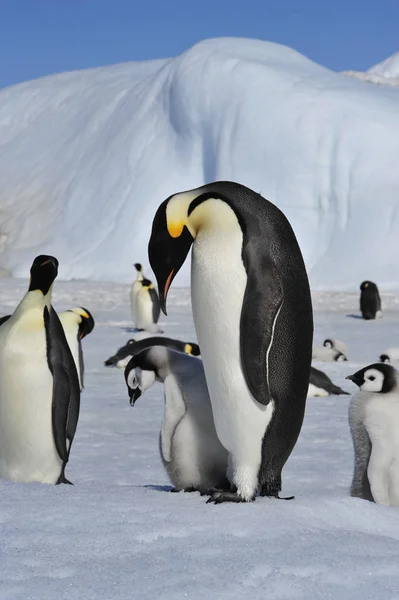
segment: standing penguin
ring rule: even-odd
[[[135,263],[134,266],[137,272],[136,278],[132,285],[130,297],[131,301],[131,311],[133,324],[136,325],[135,299],[138,292],[141,288],[141,282],[144,278],[142,265],[139,263]]]
[[[86,309],[82,307],[76,307],[60,313],[58,315],[64,330],[66,338],[72,353],[78,373],[80,388],[82,390],[84,386],[84,364],[81,340],[93,330],[95,324],[94,319],[90,312]]]
[[[211,495],[210,502],[244,502],[253,500],[258,489],[262,495],[277,496],[281,488],[281,471],[295,445],[302,426],[309,380],[313,331],[312,307],[308,280],[302,256],[292,228],[283,213],[274,205],[248,188],[234,182],[216,182],[196,189],[171,196],[160,205],[154,218],[149,247],[150,264],[157,278],[162,310],[166,313],[166,299],[169,288],[192,246],[191,295],[194,320],[211,400],[217,434],[229,454],[229,468],[236,491]]]
[[[360,308],[362,315],[363,319],[367,320],[371,320],[382,317],[381,308],[381,301],[377,285],[373,282],[369,281],[363,281],[360,287],[361,292],[360,299]]]
[[[125,370],[125,379],[129,391],[130,403],[133,407],[139,397],[157,381],[163,383],[165,405],[163,422],[161,427],[159,448],[162,461],[171,482],[175,486],[174,491],[199,491],[203,494],[208,493],[212,488],[229,489],[230,486],[226,477],[228,454],[217,437],[202,361],[186,354],[172,350],[166,342],[163,346],[148,347],[133,356]],[[144,340],[141,344],[151,344],[150,340]]]
[[[52,256],[40,255],[34,261],[31,268],[31,278],[28,291],[11,316],[0,328],[0,477],[16,482],[70,483],[63,477],[78,422],[80,402],[79,381],[76,366],[61,323],[51,303],[52,284],[58,273],[58,260]]]
[[[389,506],[399,506],[399,396],[398,373],[391,365],[375,363],[360,370],[347,378],[355,383],[361,390],[353,396],[349,408],[349,423],[353,441],[355,457],[354,473],[351,488],[351,496],[358,497]]]
[[[158,295],[151,281],[147,279],[143,279],[140,283],[140,288],[135,297],[135,306],[136,326],[138,330],[144,330],[155,333],[162,333],[162,331],[157,324],[160,314],[160,304]]]

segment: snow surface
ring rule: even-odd
[[[395,89],[370,86],[316,64],[288,47],[258,40],[225,38],[203,41],[174,59],[125,64],[57,75],[14,86],[0,92],[0,268],[16,276],[25,276],[35,255],[43,252],[56,255],[61,262],[60,277],[131,281],[134,261],[146,262],[149,233],[156,208],[170,194],[221,179],[235,180],[252,188],[281,207],[290,220],[300,241],[314,288],[355,289],[362,279],[375,279],[387,289],[399,286],[399,213],[398,209],[399,185],[399,124],[398,95]],[[177,283],[187,286],[189,268],[187,262]]]
[[[82,397],[82,411],[67,473],[75,486],[23,485],[0,481],[0,600],[121,600],[166,598],[170,600],[211,598],[220,600],[249,597],[253,600],[277,599],[392,600],[399,598],[399,511],[348,497],[352,471],[353,451],[347,420],[348,396],[309,399],[303,428],[296,449],[285,467],[283,494],[297,496],[293,501],[262,499],[247,505],[210,505],[198,494],[172,494],[158,454],[158,437],[163,409],[163,389],[157,384],[138,401],[134,409],[130,408],[122,370],[105,368],[102,362],[132,335],[126,330],[130,325],[129,285],[88,282],[55,282],[54,304],[57,311],[83,304],[95,315],[96,329],[83,341],[86,366],[86,388]],[[349,363],[314,363],[344,389],[355,392],[356,386],[343,378],[376,359],[383,348],[398,345],[399,299],[392,294],[382,293],[384,319],[366,322],[358,317],[358,293],[315,293],[315,343],[320,345],[327,336],[342,339],[349,345]],[[188,290],[172,287],[168,304],[169,316],[160,319],[167,335],[195,340]],[[26,280],[0,280],[0,315],[11,312],[26,290]]]

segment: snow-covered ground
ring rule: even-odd
[[[365,72],[359,71],[343,71],[346,74],[368,82],[380,85],[386,85],[395,87],[399,86],[399,52],[397,52],[380,63],[376,64]]]
[[[348,396],[308,399],[306,416],[299,442],[285,469],[283,494],[297,496],[291,501],[260,499],[245,505],[210,505],[198,494],[172,494],[158,454],[158,434],[163,411],[162,386],[156,385],[130,409],[122,370],[105,368],[102,362],[129,337],[129,286],[121,284],[55,281],[54,304],[58,311],[78,304],[88,307],[96,318],[96,328],[84,342],[87,374],[81,416],[67,473],[75,486],[18,485],[0,481],[0,600],[121,600],[166,598],[170,600],[211,598],[221,600],[248,597],[254,600],[275,599],[393,600],[399,598],[399,511],[348,497],[352,472],[352,447],[347,421]],[[370,323],[354,317],[358,314],[358,294],[315,293],[315,342],[321,343],[328,335],[348,342],[350,363],[317,363],[339,385],[350,392],[358,389],[344,377],[376,359],[384,348],[398,345],[399,298],[392,294],[382,294],[384,318]],[[188,290],[175,288],[170,291],[169,315],[160,319],[168,335],[195,340]],[[11,311],[26,290],[27,281],[4,279],[0,281],[0,315]]]
[[[355,289],[362,279],[375,279],[389,289],[399,286],[399,207],[399,97],[397,89],[370,85],[320,66],[290,48],[273,43],[247,39],[223,38],[205,40],[172,59],[132,63],[57,75],[14,86],[0,92],[0,268],[17,276],[25,276],[36,253],[54,254],[60,261],[60,277],[128,281],[132,274],[131,259],[145,262],[152,219],[159,204],[170,194],[225,178],[247,185],[281,207],[293,225],[303,252],[314,288]],[[179,285],[188,285],[188,263],[178,276]]]

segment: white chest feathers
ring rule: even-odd
[[[28,301],[25,309],[21,304],[10,320],[0,327],[0,477],[17,482],[33,482],[56,483],[61,471],[62,464],[55,447],[52,428],[53,379],[47,363],[45,331],[43,317],[43,306],[30,307]]]
[[[391,506],[399,506],[399,395],[397,391],[385,394],[376,394],[361,392],[363,403],[361,411],[361,417],[371,443],[371,452],[367,472],[373,497],[376,503]]]

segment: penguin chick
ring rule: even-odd
[[[380,361],[383,363],[399,362],[399,348],[395,347],[391,348],[389,348],[383,352],[380,356]]]
[[[334,385],[330,378],[323,372],[311,366],[310,371],[310,377],[309,384],[308,397],[323,397],[331,395],[349,395],[349,393]]]
[[[342,341],[330,338],[327,338],[323,343],[323,347],[330,348],[336,350],[340,352],[347,357],[348,355],[348,349],[347,345],[343,342]]]
[[[94,327],[95,323],[93,316],[88,310],[82,307],[76,307],[60,313],[58,315],[64,330],[66,338],[72,353],[78,373],[80,387],[81,391],[84,387],[84,366],[83,353],[81,341],[84,337],[91,333]]]
[[[326,347],[314,347],[312,353],[312,360],[315,360],[325,362],[334,362],[334,361],[338,362],[347,361],[346,355],[339,351],[333,348]]]
[[[359,387],[359,391],[352,398],[349,408],[349,423],[353,442],[355,458],[354,471],[351,488],[351,496],[363,498],[387,506],[399,506],[399,401],[398,372],[390,365],[379,363],[374,363],[347,377]]]
[[[142,265],[140,263],[136,263],[133,265],[135,268],[137,273],[136,278],[132,285],[130,294],[131,306],[132,321],[135,325],[136,321],[135,304],[135,299],[138,292],[141,288],[141,282],[144,278]]]
[[[373,282],[369,281],[363,281],[360,287],[361,292],[360,299],[360,310],[362,314],[363,319],[368,320],[372,320],[382,317],[381,306],[381,301],[377,285]]]
[[[144,348],[151,346],[158,345],[166,346],[174,350],[194,356],[200,356],[200,350],[198,344],[190,342],[188,343],[178,340],[165,337],[159,337],[149,336],[141,340],[146,343],[140,344],[140,340],[130,339],[125,346],[119,348],[115,355],[105,361],[105,366],[115,366],[119,368],[124,368],[132,357]]]
[[[215,488],[222,490],[231,488],[226,478],[228,454],[220,442],[216,433],[211,404],[201,360],[165,347],[153,346],[135,355],[130,361],[125,370],[125,378],[128,389],[131,407],[135,404],[138,398],[157,381],[164,384],[164,395],[165,407],[159,442],[161,459],[171,482],[175,487],[175,491],[198,491],[205,495]]]
[[[141,287],[137,292],[135,298],[135,323],[138,330],[145,330],[154,333],[162,333],[162,331],[157,324],[160,314],[160,304],[158,295],[151,281],[147,279],[143,279],[140,283]]]

